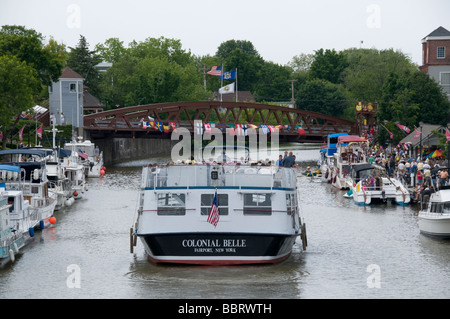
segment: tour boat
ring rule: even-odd
[[[0,268],[4,267],[7,263],[15,261],[15,257],[26,244],[26,239],[24,231],[18,227],[11,217],[11,213],[14,208],[13,202],[11,202],[8,194],[5,194],[5,186],[2,182],[0,185]]]
[[[418,215],[418,223],[420,231],[422,234],[434,237],[445,238],[450,238],[450,186],[444,186],[429,194],[431,195],[424,195],[422,201],[425,205]]]
[[[351,170],[358,166],[363,165],[368,163],[366,154],[367,140],[361,137],[352,135],[338,136],[337,150],[333,155],[334,158],[333,165],[329,166],[329,171],[330,181],[333,186],[339,189],[349,189],[349,186],[347,182],[347,178],[350,174]]]
[[[288,258],[298,237],[302,239],[303,249],[306,249],[306,228],[300,216],[295,169],[272,166],[262,166],[234,163],[217,163],[213,161],[212,164],[150,165],[143,168],[136,222],[130,233],[131,251],[136,243],[136,238],[140,238],[144,246],[149,259],[157,263],[174,263],[208,265],[229,265],[279,262]]]
[[[13,178],[9,179],[5,182],[6,189],[11,190],[18,190],[23,191],[24,198],[30,202],[30,210],[35,211],[38,220],[41,228],[49,226],[54,213],[55,207],[57,202],[55,193],[49,191],[49,181],[47,177],[46,159],[48,152],[36,149],[10,149],[10,150],[0,150],[0,157],[4,160],[10,159],[10,163],[4,163],[12,166],[16,166],[20,168],[18,174],[13,174]]]
[[[379,202],[385,202],[390,200],[399,205],[406,205],[410,203],[411,197],[407,187],[399,180],[393,177],[389,177],[384,168],[376,164],[364,164],[353,167],[350,176],[347,180],[347,182],[350,188],[353,200],[358,204],[363,205],[368,205]]]
[[[79,153],[79,159],[80,163],[84,166],[86,177],[99,177],[104,174],[104,169],[103,152],[99,150],[98,146],[97,146],[89,140],[82,141],[82,137],[78,137],[78,141],[73,141],[64,145],[64,149],[71,149]]]

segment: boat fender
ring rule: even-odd
[[[12,263],[16,262],[15,261],[15,257],[14,252],[11,248],[9,251],[9,255]]]
[[[40,225],[40,229],[43,230],[45,228],[45,224],[43,220],[41,220],[39,224]]]
[[[17,254],[19,251],[19,250],[18,246],[16,242],[15,241],[13,245],[16,252]]]
[[[30,237],[34,237],[34,228],[32,227],[29,228],[29,233]]]
[[[39,178],[39,170],[37,169],[35,169],[33,173],[33,178],[34,180],[38,180]]]
[[[329,171],[328,168],[325,174],[325,179],[327,179],[329,174]]]

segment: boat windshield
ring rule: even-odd
[[[266,166],[231,164],[216,165],[173,165],[144,167],[143,171],[141,188],[164,188],[168,187],[172,188],[207,187],[252,187],[275,188],[283,188],[294,189],[296,186],[296,175],[294,169],[274,166]]]
[[[433,202],[431,205],[430,212],[435,213],[446,214],[450,214],[450,202],[442,202],[438,203]]]

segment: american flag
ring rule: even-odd
[[[222,70],[222,66],[213,66],[211,70],[207,72],[207,74],[215,76],[221,76]]]
[[[208,217],[207,221],[216,227],[219,221],[219,212],[218,203],[217,192],[216,190],[213,201]]]
[[[84,159],[86,160],[88,159],[88,155],[85,153],[80,149],[78,151],[78,155]]]

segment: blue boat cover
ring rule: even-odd
[[[18,166],[4,164],[0,164],[0,170],[10,171],[14,172],[18,172],[19,173],[21,168]]]

